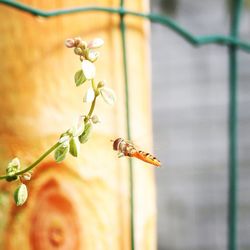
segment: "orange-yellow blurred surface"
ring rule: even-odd
[[[70,156],[61,164],[54,163],[52,155],[45,159],[34,172],[32,179],[28,184],[29,196],[27,203],[21,207],[15,207],[12,194],[17,183],[0,182],[1,195],[0,222],[0,249],[9,250],[73,250],[130,249],[130,221],[128,163],[126,159],[118,159],[109,140],[119,136],[126,138],[125,96],[121,41],[118,15],[98,12],[81,13],[49,18],[41,18],[1,5],[0,10],[0,47],[1,57],[0,70],[1,74],[0,81],[0,147],[1,173],[4,174],[8,161],[15,157],[19,158],[23,167],[29,165],[58,140],[59,135],[73,125],[79,114],[86,113],[89,107],[81,101],[86,86],[75,88],[74,83],[74,73],[80,69],[80,60],[63,44],[66,38],[80,36],[87,41],[100,36],[105,42],[100,57],[96,63],[97,71],[97,80],[106,80],[109,86],[113,88],[117,96],[117,102],[113,108],[98,100],[95,113],[100,117],[101,123],[95,126],[93,137],[86,144],[82,145],[80,157],[76,158]],[[132,137],[140,139],[140,143],[146,150],[151,148],[151,126],[148,45],[148,24],[138,18],[126,17],[129,83],[130,88],[131,124]],[[138,250],[155,249],[155,194],[152,167],[138,161],[134,163],[135,227],[135,243]],[[79,6],[95,5],[115,7],[119,6],[119,1],[44,1],[26,0],[22,2],[34,7],[46,10]],[[126,7],[139,11],[146,10],[148,6],[143,0],[135,1],[129,0]]]

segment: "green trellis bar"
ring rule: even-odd
[[[131,121],[130,116],[129,87],[128,74],[127,63],[126,42],[126,27],[124,19],[124,13],[122,10],[120,13],[120,27],[122,44],[123,62],[124,77],[125,87],[125,91],[126,113],[126,117],[127,139],[131,141],[131,131],[130,127]],[[134,231],[134,185],[133,166],[133,162],[131,158],[128,158],[129,166],[129,183],[130,205],[130,234],[131,250],[135,250]],[[120,9],[123,10],[124,6],[124,0],[120,0]]]
[[[122,42],[123,56],[123,63],[125,87],[126,103],[127,133],[128,140],[131,136],[130,125],[129,98],[129,90],[126,51],[126,26],[124,20],[124,15],[131,15],[149,19],[151,22],[155,22],[167,26],[187,41],[195,46],[210,44],[218,44],[228,46],[229,50],[229,170],[228,215],[228,250],[237,250],[237,188],[238,176],[237,171],[238,167],[237,152],[237,70],[238,63],[237,60],[237,50],[240,49],[246,52],[250,53],[250,43],[243,41],[238,38],[239,28],[239,23],[243,0],[233,0],[231,20],[231,28],[230,35],[226,36],[221,35],[195,36],[177,23],[169,17],[151,13],[142,13],[128,10],[124,8],[124,0],[120,0],[120,8],[94,7],[81,7],[66,9],[62,9],[50,11],[45,11],[31,7],[16,1],[6,0],[0,0],[0,3],[26,12],[30,14],[47,18],[56,16],[81,12],[99,11],[120,14],[120,26]],[[134,214],[133,185],[133,169],[132,162],[130,159],[129,164],[130,177],[129,175],[130,186],[131,232],[131,250],[135,250],[134,237]]]
[[[228,202],[228,250],[237,250],[237,205],[238,171],[238,163],[237,140],[237,83],[238,81],[237,76],[238,72],[237,51],[237,47],[232,44],[229,47],[229,111],[229,172],[228,177],[229,181],[228,194],[229,195]],[[237,39],[239,31],[239,26],[243,0],[234,0],[232,3],[232,7],[230,31],[232,37]]]

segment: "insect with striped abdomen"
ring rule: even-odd
[[[130,157],[134,157],[143,161],[151,164],[157,167],[160,167],[161,164],[159,160],[155,157],[149,153],[139,150],[137,150],[133,144],[128,142],[121,138],[119,138],[114,141],[113,142],[113,149],[116,151],[118,151],[118,157],[126,156]]]

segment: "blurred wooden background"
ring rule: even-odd
[[[61,164],[55,164],[52,154],[35,170],[32,181],[28,184],[29,196],[27,204],[22,207],[16,207],[11,195],[16,184],[0,183],[1,192],[0,227],[0,249],[9,250],[38,250],[63,249],[73,250],[130,249],[130,226],[128,164],[127,159],[117,159],[116,153],[112,151],[110,140],[117,136],[126,137],[124,77],[122,60],[121,37],[119,29],[119,16],[101,12],[79,13],[46,19],[32,16],[26,13],[1,5],[0,10],[0,30],[1,34],[0,47],[1,56],[0,71],[0,93],[2,101],[0,103],[0,147],[1,173],[4,173],[9,160],[16,156],[20,158],[23,166],[30,164],[57,140],[59,135],[71,126],[80,113],[88,111],[88,107],[82,103],[83,89],[74,87],[73,75],[80,67],[80,63],[72,51],[64,47],[64,39],[79,36],[87,40],[99,37],[104,38],[105,44],[101,50],[101,56],[96,64],[98,80],[106,79],[108,83],[116,92],[117,102],[113,108],[98,100],[96,112],[102,122],[96,126],[92,139],[81,147],[81,155],[76,159],[70,156]],[[127,27],[127,38],[132,134],[145,149],[151,149],[151,127],[148,42],[148,22],[137,18],[126,17]],[[156,215],[154,182],[152,168],[138,161],[134,165],[135,181],[135,233],[137,249],[155,249],[155,221]],[[45,10],[91,5],[113,7],[118,7],[119,1],[49,1],[26,0],[22,3]],[[128,8],[140,11],[148,10],[148,1],[136,1],[130,0],[125,2]]]

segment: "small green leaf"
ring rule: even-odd
[[[112,89],[105,87],[101,88],[100,87],[100,92],[103,99],[107,104],[113,105],[116,99],[114,91]]]
[[[80,70],[76,72],[74,77],[76,86],[78,86],[82,84],[86,81],[86,79],[84,75],[82,70]]]
[[[80,147],[80,143],[78,137],[72,137],[70,141],[70,153],[72,156],[77,157],[79,155]]]
[[[22,184],[15,190],[14,195],[14,199],[17,206],[22,206],[26,201],[28,197],[28,192],[27,188],[25,184]]]
[[[81,142],[82,144],[87,142],[89,139],[90,138],[93,126],[91,122],[87,122],[85,125],[85,127],[83,132],[79,137],[80,144]]]
[[[95,70],[95,65],[91,62],[88,60],[83,60],[82,63],[82,70],[84,75],[87,80],[90,80],[94,78],[95,76],[96,68]]]
[[[69,143],[67,140],[66,142],[60,145],[55,151],[54,157],[56,162],[58,163],[64,160],[66,156],[69,151]]]

